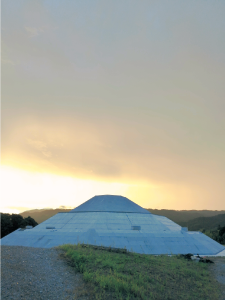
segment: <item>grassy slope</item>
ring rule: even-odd
[[[62,255],[78,272],[82,273],[93,299],[144,299],[148,300],[153,299],[162,300],[177,299],[188,299],[192,300],[197,299],[212,299],[216,300],[219,296],[219,287],[217,282],[212,278],[208,269],[208,264],[198,263],[186,260],[177,256],[170,257],[166,256],[159,256],[141,255],[133,253],[115,253],[104,250],[95,249],[90,246],[85,248],[80,245],[64,245],[57,248],[64,250]]]

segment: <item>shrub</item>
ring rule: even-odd
[[[28,217],[24,219],[21,215],[17,214],[13,214],[1,213],[1,238],[11,233],[19,228],[23,228],[27,226],[28,225],[30,225],[34,227],[38,225],[38,224],[34,219],[29,216]]]

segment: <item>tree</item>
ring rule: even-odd
[[[23,222],[23,217],[21,215],[17,214],[13,214],[11,215],[12,231],[14,231],[19,228],[21,227],[21,223]]]
[[[34,227],[38,225],[38,224],[34,219],[29,216],[28,217],[24,219],[21,215],[15,214],[11,214],[13,215],[1,213],[1,238],[11,233],[19,228],[23,228],[27,226],[28,225],[30,225]]]
[[[28,217],[23,219],[22,223],[20,225],[21,227],[25,227],[29,225],[34,227],[38,225],[38,224],[34,219],[29,216]]]
[[[225,226],[221,228],[220,228],[219,233],[220,237],[221,235],[222,237],[225,232]]]
[[[12,232],[12,226],[11,221],[10,214],[7,214],[1,213],[1,237],[3,237]]]
[[[225,245],[225,226],[221,228],[220,227],[218,240],[221,244]]]

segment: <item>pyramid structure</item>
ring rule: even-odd
[[[81,243],[100,246],[119,248],[125,248],[129,251],[145,254],[152,254],[156,255],[163,254],[185,254],[189,253],[203,255],[217,255],[225,251],[225,247],[200,232],[189,231],[164,216],[155,215],[146,210],[125,197],[112,195],[103,195],[93,197],[81,205],[67,213],[59,213],[31,229],[19,229],[1,239],[1,245],[21,246],[49,248],[68,243],[73,244]]]

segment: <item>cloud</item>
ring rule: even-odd
[[[26,27],[25,25],[25,30],[26,30],[29,36],[30,37],[34,37],[39,35],[44,32],[44,27],[39,28],[31,27]]]
[[[223,136],[225,127],[224,114],[225,92],[223,79],[225,75],[224,36],[224,3],[211,4],[200,1],[193,12],[193,2],[180,2],[175,11],[170,3],[146,2],[143,6],[128,2],[107,4],[100,1],[96,6],[91,0],[89,5],[74,1],[57,2],[53,1],[25,1],[23,5],[12,6],[5,0],[3,18],[3,40],[5,44],[6,54],[3,58],[2,89],[2,160],[5,164],[60,174],[64,174],[87,179],[131,181],[136,182],[152,182],[166,186],[168,190],[185,185],[178,197],[181,199],[189,189],[195,191],[195,199],[200,198],[214,199],[215,190],[218,198],[222,199],[224,191],[222,180],[224,176],[224,157],[225,145]],[[207,184],[207,194],[204,189]]]
[[[53,31],[54,30],[58,29],[58,26],[48,25],[44,25],[46,26],[36,27],[32,27],[26,26],[24,27],[26,32],[28,33],[29,38],[37,36],[45,32]]]
[[[69,206],[65,206],[63,205],[58,208],[63,209],[73,209],[73,207]]]
[[[8,47],[4,41],[2,41],[1,50],[2,51],[1,56],[1,63],[7,65],[15,66],[16,64],[14,60],[10,56],[12,52],[9,47]]]
[[[1,62],[3,64],[9,64],[15,66],[13,65],[17,65],[11,60],[9,59],[3,59],[2,57]]]
[[[132,122],[126,115],[126,119],[114,118],[107,116],[107,121],[98,116],[97,122],[92,117],[64,114],[60,116],[52,113],[49,117],[35,115],[29,112],[29,118],[23,116],[20,121],[15,119],[13,124],[11,119],[11,128],[7,127],[7,134],[3,130],[2,141],[2,164],[17,167],[23,170],[56,174],[86,180],[95,180],[99,182],[114,182],[132,184],[136,186],[130,190],[129,195],[130,199],[141,199],[144,207],[155,205],[160,203],[160,207],[181,208],[203,208],[222,209],[224,191],[224,170],[223,166],[224,162],[223,152],[217,151],[217,157],[213,157],[215,152],[204,149],[204,143],[197,153],[195,145],[187,143],[187,137],[182,137],[182,131],[164,120],[160,120],[162,129],[160,129],[158,122],[154,120],[154,128],[149,128],[144,124]],[[50,151],[51,155],[45,155]],[[173,138],[174,133],[178,135]]]
[[[52,155],[51,151],[48,150],[48,147],[46,143],[42,141],[38,140],[27,139],[27,143],[33,147],[33,148],[38,150],[39,151],[45,156],[48,158],[52,157]]]
[[[125,119],[123,114],[110,117],[83,115],[65,113],[61,115],[52,112],[51,115],[41,116],[35,115],[30,112],[19,120],[15,118],[15,122],[7,126],[7,131],[3,130],[2,138],[2,160],[4,164],[7,157],[17,157],[17,161],[25,168],[27,161],[40,170],[46,168],[46,171],[67,174],[75,177],[112,180],[147,181],[157,183],[182,183],[187,182],[195,184],[209,180],[216,171],[221,177],[223,172],[221,164],[212,163],[214,152],[212,148],[217,146],[212,144],[210,149],[205,148],[204,141],[208,136],[203,137],[201,142],[196,144],[195,137],[187,133],[175,122],[152,115],[150,122],[143,114],[134,120],[127,114]],[[223,160],[223,151],[217,151],[217,159]],[[3,129],[5,124],[5,115],[3,121]],[[195,127],[195,132],[199,131]]]

